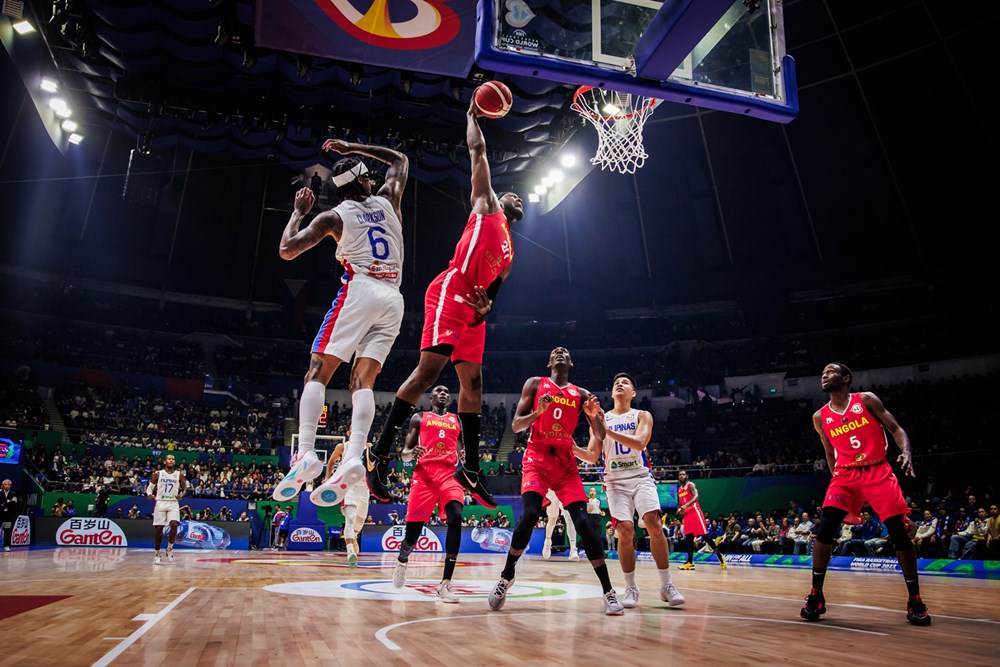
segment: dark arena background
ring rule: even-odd
[[[0,665],[481,665],[717,662],[721,664],[995,664],[1000,644],[1000,527],[994,423],[999,356],[992,197],[997,179],[991,34],[1000,19],[995,3],[831,0],[285,0],[3,0],[0,18],[0,472],[4,550],[0,556]],[[424,291],[452,257],[473,206],[466,114],[476,86],[493,79],[508,84],[514,103],[506,117],[480,119],[494,191],[515,191],[524,201],[524,218],[512,225],[513,267],[486,318],[480,463],[499,508],[466,503],[453,587],[460,605],[437,599],[447,530],[436,520],[424,527],[402,588],[392,585],[414,466],[392,448],[390,503],[371,498],[357,563],[347,561],[342,508],[314,506],[306,490],[284,503],[271,498],[298,445],[300,397],[312,342],[345,274],[332,238],[288,262],[277,251],[299,188],[311,188],[317,201],[306,221],[337,203],[326,139],[389,146],[409,158],[403,199],[402,328],[375,383],[376,412],[368,441],[377,440],[394,395],[420,359]],[[661,601],[649,533],[636,518],[638,606],[606,616],[602,587],[560,515],[547,545],[543,511],[502,611],[487,605],[523,509],[521,485],[528,431],[514,433],[511,420],[526,379],[549,376],[549,354],[558,346],[572,355],[570,379],[611,409],[613,376],[627,371],[638,385],[633,405],[652,414],[653,428],[644,456],[657,487],[674,584],[687,600],[682,607]],[[818,624],[800,618],[830,472],[811,416],[827,402],[819,376],[831,361],[853,369],[852,392],[874,392],[910,438],[915,476],[904,475],[892,437],[887,458],[909,505],[904,542],[893,542],[873,508],[838,534],[825,584],[826,613]],[[145,487],[170,453],[190,483],[172,562],[154,566],[153,506]],[[329,382],[315,448],[324,461],[352,423],[348,363]],[[627,589],[599,463],[579,463],[583,486],[596,490],[608,573],[620,597]],[[677,511],[682,470],[694,481],[711,532],[696,542],[691,569]],[[907,624],[908,594],[895,547],[915,548],[921,596],[934,623]],[[573,107],[583,85],[613,92],[589,115]],[[448,363],[439,379],[458,398],[459,378]],[[639,140],[624,157],[607,142]],[[589,429],[582,418],[573,439],[586,447]],[[379,187],[386,165],[366,158]],[[727,567],[703,544],[715,540]]]

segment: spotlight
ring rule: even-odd
[[[569,154],[564,154],[561,158],[561,165],[564,167],[571,167],[575,165],[576,161],[576,155],[567,153]]]
[[[558,183],[563,181],[564,175],[562,171],[557,169],[550,170],[548,178],[554,183]]]
[[[35,28],[31,23],[26,20],[22,20],[13,24],[12,27],[18,34],[22,35],[26,35],[35,32]]]
[[[76,133],[72,133],[68,139],[69,143],[74,144],[79,144],[83,141],[84,137],[81,135]]]
[[[62,122],[61,126],[64,131],[69,132],[75,132],[78,128],[78,123],[72,120],[67,119]]]
[[[539,203],[540,201],[540,196],[533,192],[528,194],[528,199],[529,203]]]
[[[42,90],[48,93],[56,93],[58,90],[58,84],[53,80],[46,77],[42,79],[40,86]]]

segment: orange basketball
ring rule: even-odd
[[[503,83],[499,81],[487,81],[474,90],[474,98],[475,104],[479,111],[480,115],[494,119],[500,118],[507,114],[511,107],[513,99],[510,89]]]

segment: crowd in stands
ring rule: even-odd
[[[273,448],[283,442],[285,416],[288,402],[262,401],[257,405],[246,406],[231,398],[218,405],[191,400],[174,399],[154,391],[142,392],[136,388],[118,389],[97,389],[76,383],[61,386],[56,393],[56,402],[68,433],[73,440],[102,445],[217,452],[255,453]]]
[[[0,373],[0,425],[11,428],[28,428],[47,430],[51,429],[51,421],[38,394],[36,385],[32,382],[29,365],[21,364],[12,372]]]
[[[79,457],[72,451],[67,453],[57,450],[50,454],[41,446],[29,449],[28,470],[45,491],[144,496],[151,474],[161,466],[163,462],[151,455],[116,458],[112,452],[100,457],[85,454]],[[258,463],[256,459],[247,464],[221,461],[207,454],[195,461],[178,463],[177,467],[185,476],[189,483],[188,496],[206,498],[231,498],[241,500],[267,499],[284,473],[273,463]]]

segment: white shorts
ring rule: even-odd
[[[640,518],[650,511],[661,511],[655,480],[650,476],[645,476],[622,480],[605,480],[606,492],[610,514],[617,521],[634,521],[634,514],[638,513]]]
[[[164,526],[168,525],[173,521],[180,522],[179,505],[176,501],[172,502],[168,501],[157,501],[154,506],[153,521],[153,526]]]
[[[311,352],[335,356],[342,361],[350,361],[355,354],[359,357],[371,358],[383,364],[400,330],[404,309],[402,294],[396,286],[361,274],[355,274],[340,289],[322,323],[312,345]]]

